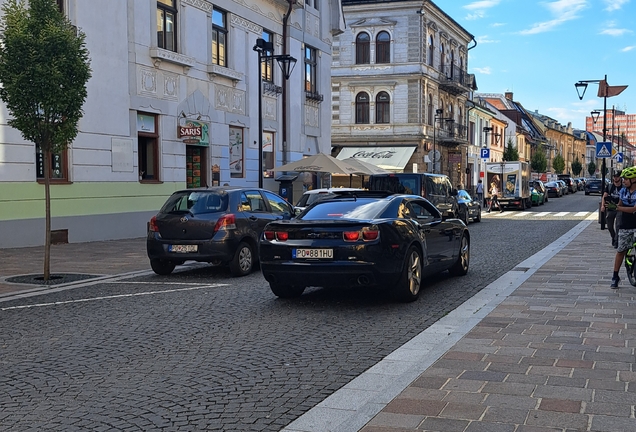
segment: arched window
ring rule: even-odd
[[[369,124],[370,120],[370,115],[369,100],[369,96],[366,92],[361,92],[356,95],[355,103],[356,107],[355,124]]]
[[[376,63],[390,63],[390,36],[388,32],[382,31],[377,35],[376,40]]]
[[[444,72],[445,67],[445,46],[446,45],[442,44],[440,46],[440,70],[443,74],[445,71]]]
[[[434,46],[433,35],[429,36],[428,58],[428,64],[429,66],[433,66],[434,56]]]
[[[377,94],[376,99],[375,107],[376,113],[376,123],[379,124],[386,123],[390,123],[390,98],[387,92],[382,91]]]
[[[429,94],[428,97],[428,108],[427,106],[428,112],[428,125],[433,125],[433,99],[431,94]]]
[[[356,40],[356,64],[370,64],[370,38],[368,34],[364,32],[357,35]]]

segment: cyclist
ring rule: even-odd
[[[617,288],[620,280],[619,273],[620,267],[625,257],[627,250],[631,247],[635,240],[636,228],[636,167],[628,167],[621,172],[624,188],[620,190],[619,197],[619,201],[616,209],[621,215],[619,219],[618,245],[614,263],[614,269],[610,288]]]
[[[602,198],[602,208],[605,212],[606,224],[612,239],[612,246],[617,249],[618,243],[618,230],[614,227],[617,227],[619,223],[617,220],[616,204],[618,204],[620,196],[619,195],[620,191],[623,187],[621,177],[621,173],[617,171],[613,175],[612,183],[609,188],[604,194]]]

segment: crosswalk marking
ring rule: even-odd
[[[574,213],[565,211],[566,212],[543,212],[521,211],[509,211],[504,213],[496,212],[487,215],[490,217],[518,217],[516,218],[529,217],[542,218],[548,216],[553,217],[557,217],[561,218],[570,215],[578,218],[581,217],[586,217],[594,212],[584,211]]]

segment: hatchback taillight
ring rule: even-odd
[[[353,231],[351,232],[343,232],[343,240],[346,242],[354,242],[358,240],[360,236],[360,232],[358,231]]]
[[[347,242],[355,242],[361,239],[364,241],[369,241],[376,240],[379,236],[379,230],[372,228],[364,228],[360,231],[349,231],[343,232],[343,240]]]
[[[157,227],[156,220],[156,216],[153,216],[150,220],[148,226],[149,233],[150,232],[159,232],[158,225]]]
[[[367,241],[376,240],[379,236],[379,230],[375,229],[366,229],[362,231],[362,236],[365,241]]]
[[[222,229],[227,230],[236,229],[236,223],[235,215],[233,214],[228,214],[219,218],[214,228],[214,233],[218,232],[217,231]]]

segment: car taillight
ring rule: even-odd
[[[228,214],[219,218],[214,228],[214,233],[221,229],[227,230],[236,229],[236,225],[235,222],[236,222],[234,214]]]
[[[286,232],[264,231],[264,235],[265,239],[269,241],[273,241],[275,239],[279,241],[283,241],[283,242],[288,240],[289,236],[288,232],[287,232]]]
[[[362,231],[362,236],[365,241],[367,241],[376,240],[379,236],[379,230],[375,229],[366,229]]]
[[[350,231],[348,232],[343,232],[343,240],[347,242],[354,242],[358,240],[360,236],[360,232],[358,231]]]
[[[158,225],[157,227],[156,220],[156,216],[154,216],[150,219],[148,227],[149,232],[159,232]]]

